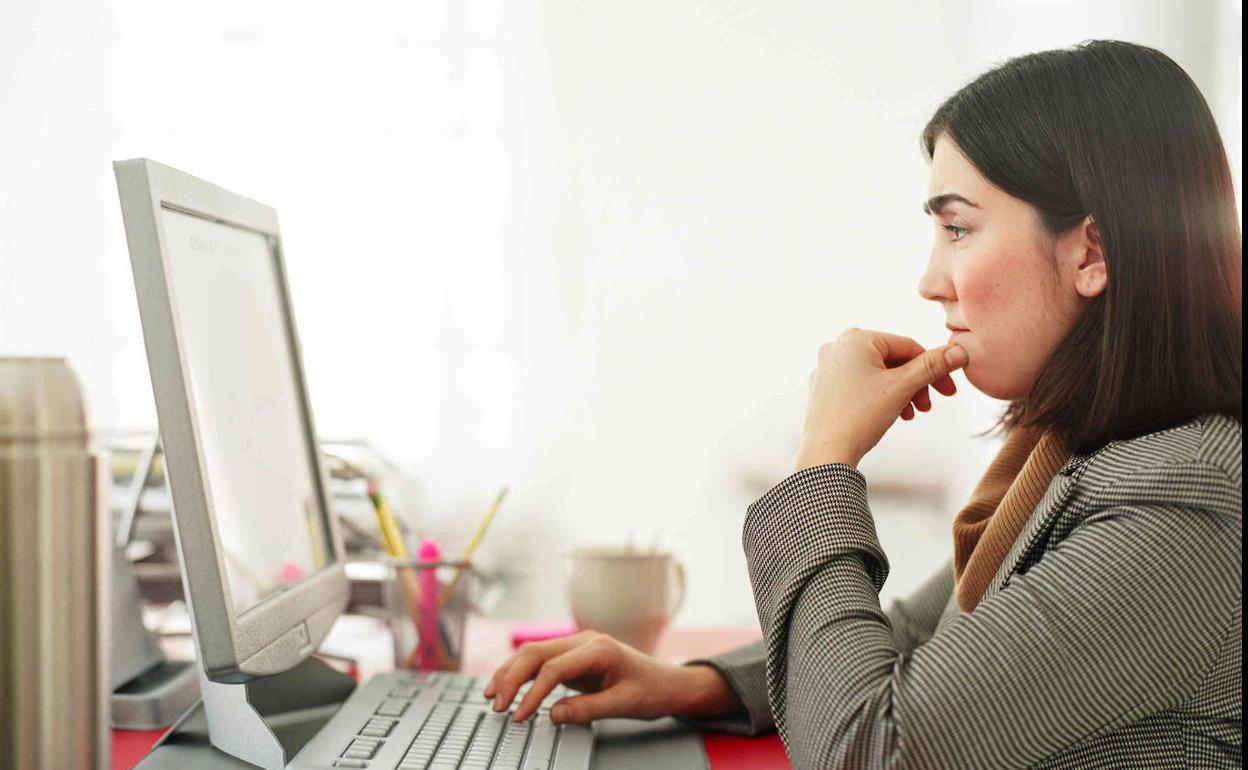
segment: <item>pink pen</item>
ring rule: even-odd
[[[439,670],[438,646],[438,604],[439,594],[436,570],[431,566],[421,566],[419,574],[419,592],[420,622],[418,648],[418,670]],[[433,538],[425,538],[419,545],[417,556],[421,564],[431,564],[440,561],[441,553],[439,544]]]

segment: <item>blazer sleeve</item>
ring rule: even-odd
[[[906,598],[894,600],[886,612],[894,643],[899,653],[909,652],[931,639],[954,591],[954,565],[951,557]]]
[[[698,719],[679,717],[680,721],[699,729],[754,736],[775,731],[775,726],[767,694],[765,671],[766,655],[764,644],[761,640],[716,656],[686,661],[684,665],[705,664],[716,669],[743,702],[746,712],[713,719]],[[894,600],[888,612],[889,623],[897,650],[908,652],[932,636],[954,588],[953,563],[951,559],[937,570],[907,598]]]
[[[767,652],[766,677],[774,721],[795,768],[1027,767],[1063,749],[1181,703],[1213,663],[1242,596],[1241,531],[1236,517],[1196,507],[1126,503],[1092,511],[1058,544],[1050,547],[1030,570],[1012,575],[1009,587],[908,653],[899,648],[877,599],[890,567],[879,545],[867,503],[865,478],[851,465],[833,464],[804,469],[780,483],[749,508],[742,538]]]

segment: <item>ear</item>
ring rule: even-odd
[[[1090,214],[1075,229],[1075,241],[1073,245],[1077,252],[1075,288],[1082,297],[1093,298],[1104,292],[1108,281],[1107,268],[1098,224]]]

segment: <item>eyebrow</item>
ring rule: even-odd
[[[934,213],[938,215],[942,213],[944,208],[951,203],[961,203],[976,208],[980,207],[973,202],[956,193],[945,193],[931,198],[923,204],[922,208],[924,215],[930,215]]]

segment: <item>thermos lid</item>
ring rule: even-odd
[[[84,447],[90,436],[82,391],[78,380],[65,359],[49,357],[0,357],[0,444],[42,441],[65,441]]]

